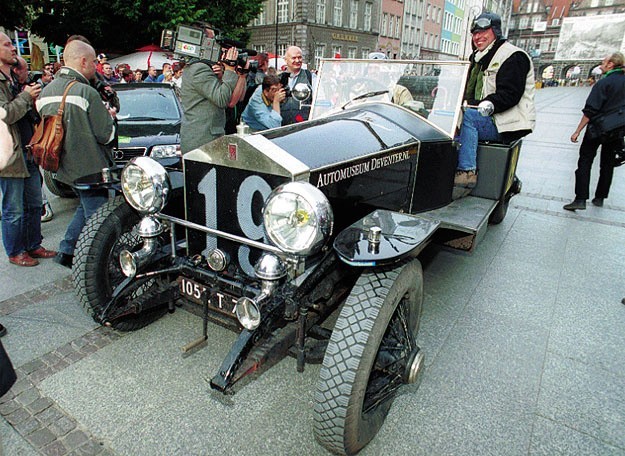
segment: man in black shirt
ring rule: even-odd
[[[601,64],[601,68],[605,76],[594,85],[582,111],[583,115],[575,131],[571,137],[571,141],[576,143],[582,130],[587,126],[579,153],[578,167],[576,171],[575,198],[572,202],[563,206],[565,210],[582,210],[586,208],[586,201],[589,196],[589,185],[591,168],[599,146],[602,146],[600,165],[600,174],[594,198],[591,203],[596,206],[603,206],[604,199],[608,197],[613,175],[614,159],[617,147],[621,147],[625,131],[616,132],[612,135],[602,138],[594,124],[598,117],[621,106],[625,107],[625,78],[624,57],[622,53],[616,52],[604,58]]]

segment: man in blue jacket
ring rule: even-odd
[[[260,131],[268,129],[280,127],[282,122],[281,111],[281,104],[284,100],[286,95],[285,91],[277,75],[265,75],[261,86],[257,87],[242,115],[242,120],[254,131]]]
[[[583,116],[571,137],[571,141],[576,143],[582,130],[588,125],[579,152],[578,167],[576,171],[575,198],[572,202],[563,206],[565,210],[582,210],[586,208],[586,201],[589,196],[589,185],[591,169],[598,147],[602,146],[600,165],[600,174],[595,194],[592,204],[596,206],[603,206],[604,199],[608,197],[613,175],[614,163],[616,148],[621,146],[622,137],[625,132],[621,131],[620,139],[616,131],[614,135],[602,138],[593,123],[598,117],[619,107],[625,107],[625,80],[624,57],[622,53],[616,52],[604,58],[601,64],[601,68],[605,76],[594,85],[583,109]]]

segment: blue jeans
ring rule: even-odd
[[[501,135],[498,132],[496,126],[492,117],[485,117],[479,114],[476,109],[467,109],[464,114],[459,136],[459,141],[461,145],[459,151],[457,169],[465,171],[470,170],[476,170],[476,164],[478,141],[502,141]]]
[[[60,243],[59,252],[64,254],[73,255],[76,244],[81,232],[90,216],[94,214],[100,206],[107,202],[108,198],[108,191],[80,190],[75,190],[79,197],[80,201],[66,231],[64,238]]]
[[[0,188],[2,192],[2,240],[7,255],[11,257],[27,251],[35,250],[41,246],[42,237],[41,230],[42,197],[41,178],[38,167],[34,162],[27,160],[25,155],[26,164],[30,177],[22,178],[0,177]]]

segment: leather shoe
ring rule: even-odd
[[[593,199],[592,200],[592,204],[595,206],[599,207],[603,207],[604,201],[604,199],[602,198],[595,198]]]
[[[6,335],[7,331],[6,327],[4,327],[1,323],[0,326],[0,337],[4,337],[2,336]]]
[[[27,253],[33,258],[51,258],[56,256],[57,252],[55,251],[49,250],[41,246],[40,247]]]
[[[54,258],[53,260],[54,262],[70,269],[72,268],[74,256],[69,254],[58,252]]]
[[[580,210],[585,210],[586,208],[586,200],[576,199],[570,203],[563,206],[563,209],[571,211]]]
[[[9,257],[9,262],[18,266],[28,267],[32,267],[37,265],[40,263],[36,259],[32,258],[27,252],[23,252],[19,254],[11,257]]]

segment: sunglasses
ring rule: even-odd
[[[474,21],[473,20],[472,26],[470,32],[474,34],[477,30],[478,31],[486,30],[492,27],[492,20],[489,18],[480,18]]]

